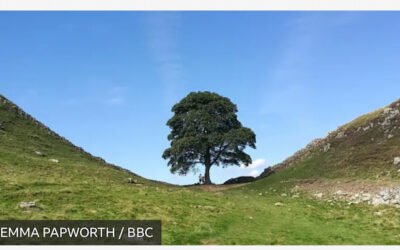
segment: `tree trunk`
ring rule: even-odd
[[[210,170],[211,166],[207,166],[206,164],[205,169],[205,179],[204,184],[208,185],[213,183],[211,183],[210,174]]]
[[[211,157],[209,151],[208,149],[205,155],[205,172],[204,179],[205,177],[204,184],[207,185],[212,184],[211,182],[210,175],[211,161]]]

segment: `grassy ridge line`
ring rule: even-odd
[[[64,150],[68,148],[69,152],[73,152],[81,155],[91,160],[119,171],[122,171],[137,178],[146,179],[124,168],[108,163],[100,157],[94,156],[80,147],[75,145],[66,138],[61,136],[23,110],[11,101],[2,95],[0,95],[0,121],[2,125],[5,136],[15,136],[22,148],[28,148],[32,145],[37,145],[35,150],[32,147],[32,152],[37,151],[41,152],[42,145],[40,145],[40,142],[45,142],[46,140],[50,140],[56,144],[53,145],[62,145]],[[7,134],[7,130],[13,131]],[[9,147],[15,142],[8,144]],[[22,145],[24,141],[26,142],[25,145]]]
[[[400,100],[398,100],[385,107],[361,116],[352,121],[341,126],[336,130],[329,133],[326,138],[314,140],[304,148],[298,151],[292,156],[280,163],[272,167],[272,171],[276,173],[283,171],[290,173],[294,177],[303,178],[317,178],[321,177],[336,178],[342,177],[359,178],[378,178],[384,176],[391,178],[397,178],[398,174],[394,173],[398,170],[393,167],[393,158],[400,155],[400,115],[395,113],[400,111]],[[266,177],[271,169],[261,174],[260,178]],[[294,169],[303,169],[300,172]],[[295,168],[291,170],[286,170],[290,168]]]

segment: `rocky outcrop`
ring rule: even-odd
[[[360,117],[353,121],[340,127],[336,130],[331,132],[324,138],[315,139],[302,149],[296,152],[282,162],[271,167],[269,171],[265,170],[258,178],[264,178],[268,176],[267,172],[277,172],[283,169],[291,166],[312,156],[312,155],[321,153],[325,154],[335,152],[335,147],[345,140],[352,141],[356,138],[366,137],[370,136],[369,141],[372,143],[382,144],[386,140],[393,140],[396,136],[400,136],[400,99],[384,108]],[[385,160],[386,164],[391,161],[397,162],[393,165],[400,165],[400,159],[394,160],[391,158]]]
[[[274,169],[273,171],[272,167],[269,167],[265,169],[264,170],[257,178],[258,179],[267,177],[274,173]]]

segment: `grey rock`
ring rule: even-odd
[[[395,157],[393,161],[394,166],[395,165],[399,165],[400,163],[400,157]]]
[[[326,143],[328,144],[324,145],[323,151],[326,152],[329,150],[331,145],[329,144],[331,143]]]
[[[137,184],[138,184],[138,181],[137,180],[132,178],[128,178],[128,183]]]
[[[342,131],[341,131],[336,135],[336,139],[340,139],[344,137],[345,137],[345,133]]]
[[[342,196],[347,195],[347,193],[341,190],[339,190],[334,193],[337,195]]]
[[[35,154],[39,156],[44,156],[44,154],[43,153],[39,151],[35,151]]]
[[[22,209],[33,208],[37,207],[35,202],[31,201],[32,202],[21,202],[19,203],[19,207]]]
[[[317,198],[322,198],[323,197],[323,193],[317,193],[313,195]]]

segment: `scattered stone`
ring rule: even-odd
[[[132,178],[128,178],[128,183],[137,184],[138,184],[138,181],[137,180]]]
[[[339,190],[335,192],[335,194],[340,196],[345,195],[347,195],[347,193],[342,191],[343,190]]]
[[[345,137],[345,133],[342,131],[340,132],[336,135],[336,139],[340,139],[344,137]]]
[[[33,208],[37,207],[35,202],[31,201],[32,202],[21,202],[19,203],[19,207],[22,209],[26,209]]]
[[[383,212],[382,211],[378,211],[373,213],[375,217],[376,216],[382,216],[383,214]]]
[[[49,159],[49,162],[58,163],[59,163],[59,160],[57,159]]]
[[[288,195],[286,193],[282,193],[281,195],[282,197],[286,197]]]
[[[317,198],[322,198],[323,197],[323,193],[317,193],[313,195]]]
[[[39,156],[44,156],[44,154],[43,153],[39,151],[35,151],[35,154]]]
[[[206,205],[201,207],[204,209],[209,210],[215,210],[215,207],[214,206],[210,206]]]
[[[365,127],[364,126],[363,131],[366,131],[370,128],[369,125]]]
[[[323,150],[325,152],[329,151],[331,144],[330,143],[326,143],[328,144],[324,145]]]
[[[262,196],[263,194],[264,193],[259,193],[259,196]]]
[[[385,118],[382,124],[381,122],[382,127],[388,126],[391,125],[391,122],[400,112],[398,109],[386,108],[385,108],[383,113],[385,117]]]
[[[395,157],[393,163],[395,165],[399,165],[400,163],[400,157]]]
[[[299,198],[300,197],[299,194],[296,194],[292,195],[292,198]]]
[[[384,108],[384,109],[383,113],[386,114],[388,114],[391,110],[392,112],[392,108],[388,107],[390,108]]]
[[[273,205],[276,206],[283,206],[284,204],[280,202],[277,202]]]
[[[395,136],[392,134],[390,134],[386,137],[389,139],[393,138]]]

